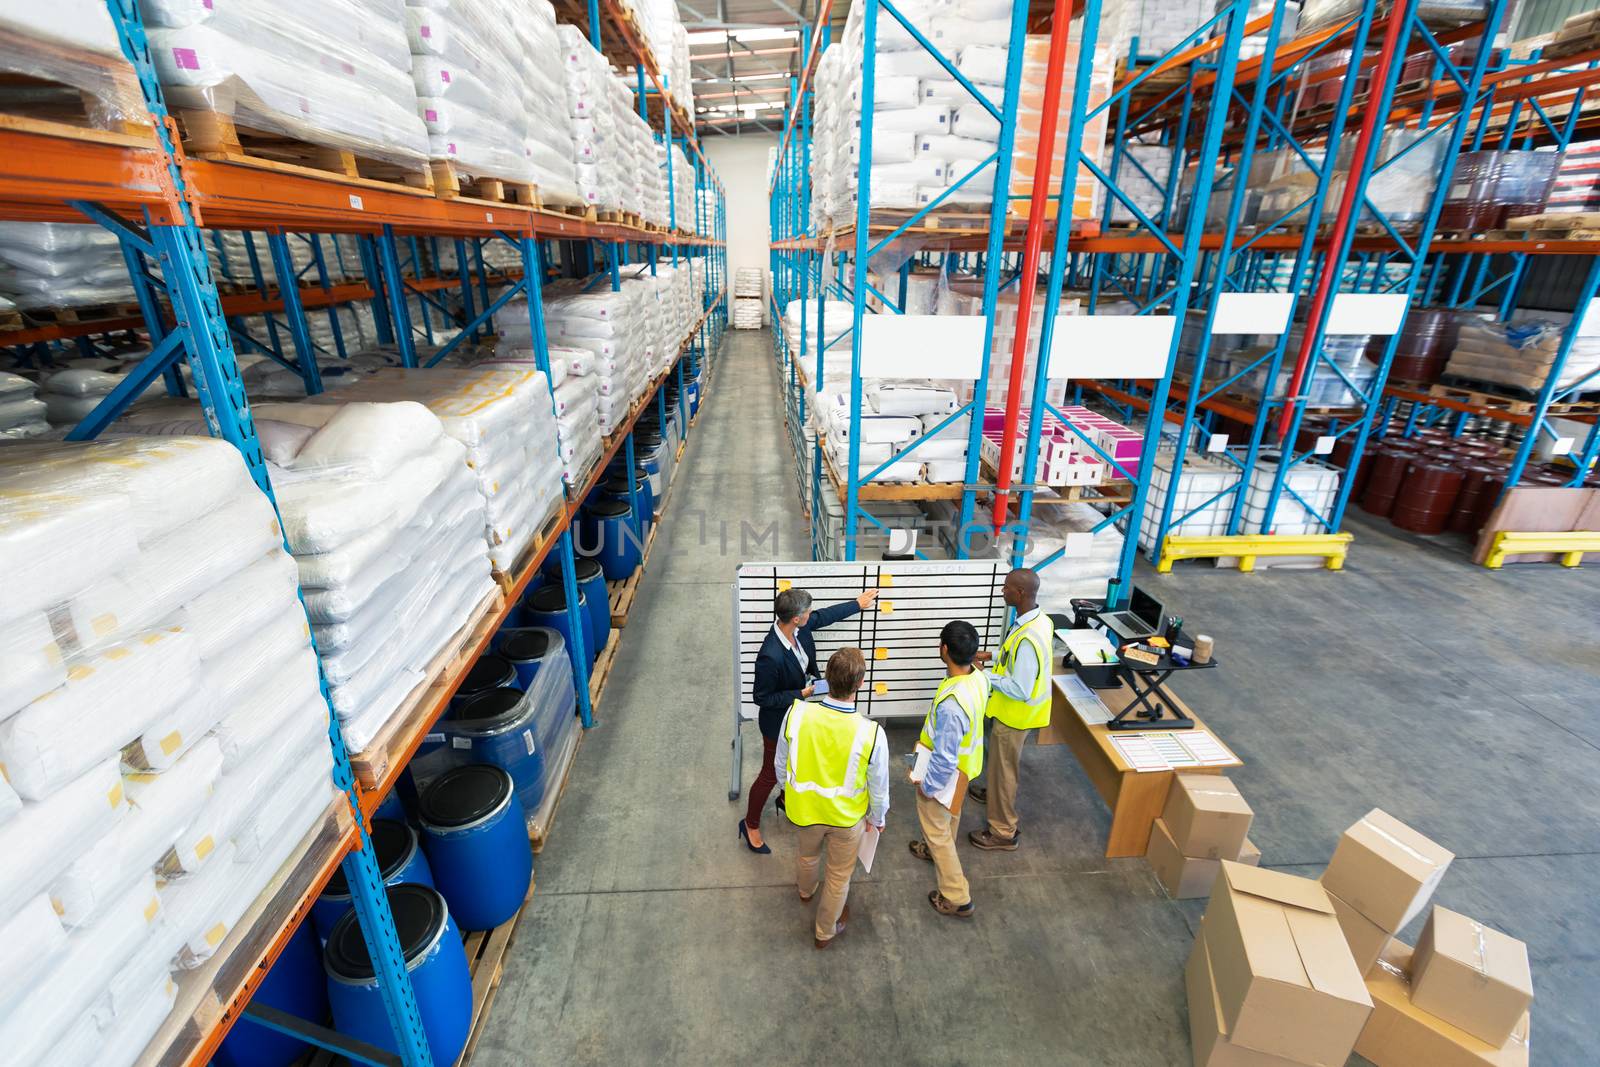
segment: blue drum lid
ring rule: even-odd
[[[392,820],[374,818],[371,823],[370,839],[373,845],[375,861],[385,882],[392,878],[412,860],[417,846],[415,835],[406,824]],[[325,894],[337,897],[349,897],[349,888],[342,866],[335,870],[326,887]]]
[[[627,501],[615,499],[602,499],[593,501],[585,505],[585,509],[594,517],[598,519],[609,519],[620,518],[631,514],[631,509]],[[626,492],[626,486],[624,482],[622,492]]]
[[[443,898],[434,888],[412,883],[387,888],[388,904],[393,915],[399,942],[408,970],[417,965],[437,943],[447,927],[448,910]],[[371,982],[375,976],[375,969],[355,914],[352,909],[337,922],[324,950],[324,965],[330,976],[339,981],[356,984]]]
[[[549,653],[551,631],[541,627],[529,627],[518,629],[507,634],[501,641],[499,647],[500,654],[513,664],[540,661]],[[496,690],[489,690],[485,695],[493,694]],[[465,717],[458,713],[455,718]]]
[[[560,585],[550,585],[541,588],[524,601],[526,607],[533,611],[543,613],[557,613],[565,611],[567,606],[564,588]],[[578,592],[580,606],[584,604],[586,599],[581,589]],[[626,504],[622,510],[627,511]]]
[[[463,829],[492,817],[505,807],[513,797],[514,783],[509,773],[500,767],[486,764],[469,764],[449,770],[431,783],[420,798],[419,816],[423,824],[430,828],[444,830]]]
[[[520,690],[504,686],[478,695],[453,713],[451,723],[472,730],[479,728],[492,728],[497,720],[516,716],[521,708],[525,694]]]
[[[476,660],[461,683],[457,691],[457,696],[465,697],[499,687],[513,684],[516,680],[516,671],[507,660],[496,654],[484,654]]]

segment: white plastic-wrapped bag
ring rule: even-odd
[[[66,681],[66,668],[63,656],[47,616],[40,612],[32,612],[0,625],[0,720]]]
[[[0,574],[5,575],[5,597],[0,603],[0,616],[7,620],[58,605],[94,582],[127,567],[137,555],[138,545],[128,498],[117,495],[100,495],[51,489],[12,487],[17,468],[8,467],[7,459],[35,450],[35,445],[21,444],[0,449]]]
[[[281,731],[299,719],[310,719],[324,735],[328,727],[328,707],[317,683],[315,654],[307,647],[295,653],[284,665],[285,669],[265,673],[258,684],[212,730],[222,748],[226,768],[231,769],[250,760]]]
[[[85,845],[97,838],[129,811],[116,760],[105,760],[37,804],[25,804],[15,817],[0,825],[0,853],[6,860],[0,867],[0,914],[8,914],[25,900],[44,890],[60,871],[73,861]]]
[[[42,893],[33,897],[0,922],[0,972],[0,1018],[4,1018],[24,992],[32,987],[65,948],[67,935],[51,905],[50,897]]]

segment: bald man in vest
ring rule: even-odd
[[[1003,585],[1003,599],[1015,612],[1015,621],[1003,641],[994,667],[987,672],[991,688],[985,713],[993,720],[987,744],[988,786],[972,784],[967,793],[977,802],[987,804],[987,826],[969,834],[969,843],[982,850],[1016,850],[1020,833],[1016,801],[1022,749],[1030,732],[1049,724],[1051,708],[1050,671],[1053,643],[1053,625],[1037,604],[1039,577],[1033,569],[1019,568],[1010,571]],[[976,658],[981,663],[991,659],[989,652],[979,652]]]
[[[936,690],[922,728],[918,745],[931,751],[922,780],[915,780],[917,814],[924,838],[910,842],[911,854],[934,864],[938,886],[928,894],[931,906],[942,915],[969,919],[975,911],[956,849],[961,793],[956,791],[949,808],[936,797],[953,784],[957,790],[982,772],[984,756],[983,724],[990,686],[986,675],[972,664],[980,641],[975,627],[964,621],[951,621],[941,631],[939,652],[947,674]]]
[[[774,754],[775,772],[784,785],[788,820],[797,827],[798,851],[796,869],[797,890],[803,903],[817,898],[814,932],[815,949],[827,948],[844,930],[848,919],[847,892],[867,824],[882,830],[889,804],[887,747],[883,729],[855,709],[855,696],[865,675],[865,660],[859,648],[844,647],[832,654],[825,669],[829,693],[818,701],[796,699],[784,718]],[[824,850],[826,854],[825,870],[818,876]]]

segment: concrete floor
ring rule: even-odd
[[[905,850],[917,829],[910,787],[895,776],[887,838],[874,873],[854,879],[849,931],[825,953],[812,950],[809,912],[794,897],[792,831],[769,813],[765,826],[774,855],[753,856],[735,838],[742,806],[728,803],[730,583],[739,559],[807,554],[786,449],[768,333],[732,333],[688,452],[598,716],[577,761],[475,1064],[795,1063],[1186,1065],[1190,1057],[1181,969],[1205,902],[1169,902],[1143,862],[1100,857],[1109,815],[1065,748],[1028,748],[1023,763],[1024,848],[1007,855],[961,850],[979,913],[970,924],[940,918],[926,904],[932,871]],[[1247,762],[1235,779],[1258,813],[1252,835],[1270,866],[1313,877],[1329,859],[1340,830],[1378,805],[1458,853],[1436,899],[1528,941],[1536,980],[1533,1061],[1542,1064],[1594,1063],[1594,1006],[1600,1003],[1600,610],[1600,568],[1523,567],[1492,575],[1445,549],[1359,519],[1348,570],[1242,576],[1192,564],[1154,582],[1173,610],[1216,637],[1223,668],[1185,681],[1181,691]],[[740,522],[762,529],[780,518],[783,545],[740,552]],[[754,777],[760,748],[748,726],[744,783]],[[983,808],[969,804],[962,830],[977,828]],[[892,745],[912,746],[908,726],[892,731]]]

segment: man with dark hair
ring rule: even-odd
[[[1016,850],[1020,834],[1016,801],[1022,749],[1030,732],[1049,724],[1051,708],[1050,668],[1054,626],[1038,605],[1039,576],[1029,568],[1016,568],[1008,573],[1002,591],[1003,599],[1016,613],[1012,628],[1002,642],[996,666],[987,672],[991,688],[986,715],[995,720],[988,739],[990,764],[989,786],[970,785],[969,796],[988,807],[987,827],[969,834],[970,843],[982,850]],[[981,651],[976,658],[979,663],[987,662],[991,655]]]
[[[814,926],[814,947],[824,949],[844,930],[848,919],[847,892],[867,823],[882,831],[889,803],[887,746],[882,728],[856,711],[854,698],[867,669],[860,649],[844,646],[830,657],[826,672],[829,693],[818,702],[797,700],[782,721],[774,757],[775,769],[784,782],[789,820],[798,827],[797,888],[802,902],[818,897]],[[817,872],[825,849],[827,854],[824,876]]]
[[[959,821],[960,802],[967,781],[982,773],[984,754],[983,720],[990,689],[986,675],[972,665],[980,640],[973,625],[960,620],[947,623],[941,631],[939,651],[947,676],[938,686],[919,738],[919,747],[931,751],[922,780],[915,780],[917,813],[924,837],[909,844],[912,854],[935,865],[938,886],[929,895],[930,904],[943,916],[970,918],[975,911],[956,849],[955,835]],[[936,798],[953,783],[955,792],[949,807]]]
[[[796,700],[810,698],[816,690],[812,680],[820,677],[813,633],[870,608],[878,596],[878,589],[868,589],[852,600],[813,611],[811,594],[792,586],[781,591],[775,599],[773,629],[766,634],[753,669],[753,700],[758,708],[758,723],[763,740],[762,768],[751,785],[745,818],[739,822],[739,833],[751,851],[766,854],[772,851],[760,834],[761,811],[778,781],[773,762],[781,721]],[[781,793],[777,803],[781,809],[785,803]]]

